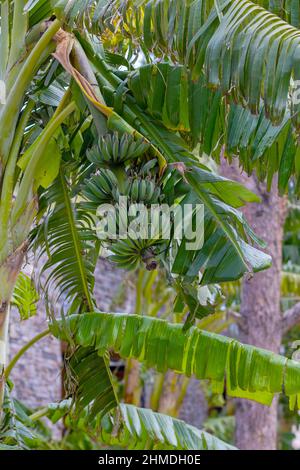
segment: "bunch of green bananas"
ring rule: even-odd
[[[119,240],[115,243],[114,243],[110,249],[113,254],[109,258],[116,263],[119,267],[128,270],[133,270],[139,266],[142,262],[145,265],[147,270],[151,271],[157,269],[158,262],[156,259],[155,247],[153,245],[153,241],[149,240],[138,239],[134,240],[130,238],[123,240]]]
[[[87,198],[89,202],[84,205],[91,210],[96,210],[100,204],[117,202],[119,197],[118,181],[116,177],[113,172],[108,169],[101,169],[89,179],[85,180],[85,184],[82,189],[83,195]]]
[[[112,134],[107,134],[99,139],[98,144],[99,145],[88,152],[88,156],[89,160],[98,165],[106,164],[111,165],[119,165],[129,160],[136,159],[147,151],[150,145],[142,138],[135,139],[131,134],[124,134],[121,136],[116,132]]]
[[[134,203],[155,204],[159,203],[161,195],[161,191],[160,187],[155,184],[152,180],[148,180],[139,178],[135,178],[127,183],[126,194],[130,199]]]

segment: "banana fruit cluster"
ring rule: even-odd
[[[146,207],[152,204],[159,204],[163,197],[160,185],[157,184],[155,175],[157,159],[136,160],[147,152],[149,145],[144,139],[137,139],[128,134],[110,133],[100,138],[97,146],[89,151],[88,158],[95,166],[95,173],[84,181],[83,194],[87,201],[83,203],[86,208],[96,212],[99,206],[103,204],[111,204],[115,207],[117,225],[125,226],[128,218],[128,208],[120,206],[120,196],[128,196],[127,204],[143,203]],[[128,232],[128,237],[116,239],[109,236],[107,240],[111,254],[110,258],[121,268],[132,270],[142,263],[149,271],[157,268],[156,250],[159,240],[141,236],[138,240]],[[148,225],[145,229],[148,235]]]
[[[92,149],[88,154],[89,160],[97,164],[119,165],[131,160],[136,159],[145,153],[149,149],[149,145],[143,138],[135,139],[131,134],[124,134],[121,136],[116,132],[112,134],[107,134],[99,139],[98,146]]]
[[[132,270],[138,267],[141,262],[146,266],[146,269],[150,271],[157,269],[157,261],[155,258],[155,247],[152,246],[153,242],[149,240],[134,240],[129,238],[125,240],[120,240],[113,244],[111,248],[111,252],[113,253],[109,258],[116,263],[121,268],[128,270]]]
[[[108,169],[100,169],[97,174],[93,175],[86,183],[83,189],[83,195],[87,198],[89,202],[93,204],[95,210],[100,205],[106,203],[113,203],[118,201],[119,195],[118,185],[118,181],[116,177],[113,172]]]
[[[155,204],[159,203],[161,195],[161,191],[160,187],[156,185],[153,181],[139,178],[136,178],[128,183],[127,188],[126,194],[133,203]]]

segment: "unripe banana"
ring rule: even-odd
[[[95,163],[99,165],[104,162],[108,164],[117,165],[125,162],[130,159],[137,158],[141,155],[146,152],[149,147],[149,145],[144,139],[140,138],[136,140],[134,136],[130,134],[124,134],[121,136],[116,132],[113,134],[107,134],[99,139],[98,144],[98,149],[92,149],[92,151],[88,153],[88,158]]]
[[[155,186],[153,182],[151,181],[147,181],[146,201],[145,202],[151,203],[152,201],[153,194],[155,190]]]
[[[139,181],[139,193],[138,202],[144,202],[145,201],[148,189],[148,182],[144,180],[140,180],[142,181]]]
[[[120,159],[123,161],[127,156],[129,152],[128,153],[130,142],[128,135],[129,134],[124,134],[121,139],[120,150]]]
[[[157,166],[157,159],[152,159],[142,166],[141,171],[140,173],[145,176],[147,176],[154,167]]]
[[[159,202],[160,194],[161,196],[161,191],[160,187],[156,187],[154,190],[154,192],[152,196],[152,200],[154,204],[158,203]]]
[[[105,193],[110,194],[112,189],[112,187],[107,177],[106,178],[102,171],[98,176],[98,182],[99,186]]]
[[[145,141],[140,139],[140,141],[133,142],[134,145],[131,152],[131,157],[129,158],[136,158],[147,151],[149,147],[149,144]]]
[[[107,150],[110,156],[112,156],[113,150],[113,138],[111,134],[109,134],[102,138],[106,141]]]
[[[119,161],[119,139],[117,134],[115,133],[113,137],[112,146],[112,152],[113,162],[116,163]]]
[[[102,155],[103,159],[107,162],[109,162],[111,158],[109,151],[107,147],[107,141],[105,141],[102,137],[99,141],[99,148],[100,152]]]
[[[130,192],[130,196],[133,202],[137,202],[138,201],[139,193],[139,182],[138,180],[134,180],[132,183],[132,184]]]
[[[114,173],[111,170],[107,169],[105,170],[103,170],[103,172],[107,178],[111,186],[112,189],[113,187],[114,186],[118,186],[118,180]]]

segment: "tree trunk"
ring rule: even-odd
[[[241,311],[242,321],[240,331],[240,341],[279,353],[282,336],[280,304],[280,288],[282,261],[283,226],[286,210],[286,200],[277,196],[276,182],[269,194],[266,190],[265,185],[256,182],[254,178],[251,178],[250,188],[261,196],[262,204],[250,204],[245,210],[246,218],[255,231],[267,244],[266,250],[272,257],[273,263],[271,269],[255,274],[252,278],[243,280],[241,300]],[[237,400],[236,413],[236,444],[238,448],[249,450],[271,450],[277,448],[277,398],[270,408],[247,400]]]
[[[140,375],[141,371],[140,370],[140,363],[136,360],[131,358],[127,360],[125,370],[124,396],[125,403],[132,404],[136,406],[140,406],[141,404],[142,387]]]
[[[0,422],[2,413],[1,409],[3,402],[4,398],[5,386],[5,378],[4,373],[6,365],[8,354],[8,344],[9,322],[9,305],[5,305],[5,306],[0,313],[1,322],[0,327]]]
[[[229,166],[223,161],[222,166],[222,172],[226,177],[240,181],[246,186],[261,197],[261,204],[250,204],[244,209],[244,213],[250,225],[258,236],[266,242],[267,246],[265,250],[272,258],[272,267],[264,272],[254,274],[251,278],[244,279],[242,286],[241,301],[241,311],[240,340],[245,343],[257,346],[278,353],[280,348],[282,337],[282,317],[280,309],[280,294],[282,258],[283,226],[286,214],[286,199],[278,196],[277,183],[275,178],[270,192],[267,191],[265,184],[258,182],[256,176],[248,177],[241,173],[236,164]],[[277,399],[275,398],[270,408],[248,400],[236,399],[236,428],[235,443],[239,449],[250,450],[272,450],[277,448]]]
[[[2,259],[5,258],[0,265],[0,417],[1,419],[3,401],[5,388],[5,374],[4,374],[7,361],[8,351],[9,323],[9,311],[11,298],[17,277],[20,271],[26,251],[28,247],[28,243],[24,242],[20,247],[11,254],[6,257],[2,255]]]

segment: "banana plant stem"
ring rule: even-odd
[[[24,64],[9,94],[4,108],[1,113],[0,118],[1,135],[0,138],[0,151],[3,162],[5,165],[8,155],[9,147],[10,147],[13,135],[12,131],[15,127],[19,113],[20,107],[24,98],[24,94],[34,74],[39,63],[39,60],[45,49],[52,39],[60,27],[60,22],[56,19],[45,32],[33,49]]]
[[[39,140],[33,144],[33,151],[29,162],[25,170],[23,178],[16,199],[12,215],[12,221],[14,225],[29,201],[27,199],[34,180],[34,172],[46,146],[53,135],[69,114],[75,111],[76,107],[75,102],[71,102],[59,115],[54,115],[40,135]]]
[[[5,370],[4,374],[6,379],[8,378],[13,368],[19,360],[25,353],[28,349],[40,340],[45,337],[50,333],[50,329],[45,330],[34,337],[27,343],[21,348],[8,365]]]
[[[48,408],[46,407],[43,408],[37,411],[28,417],[33,421],[36,421],[40,419],[41,418],[46,416],[48,412]]]

